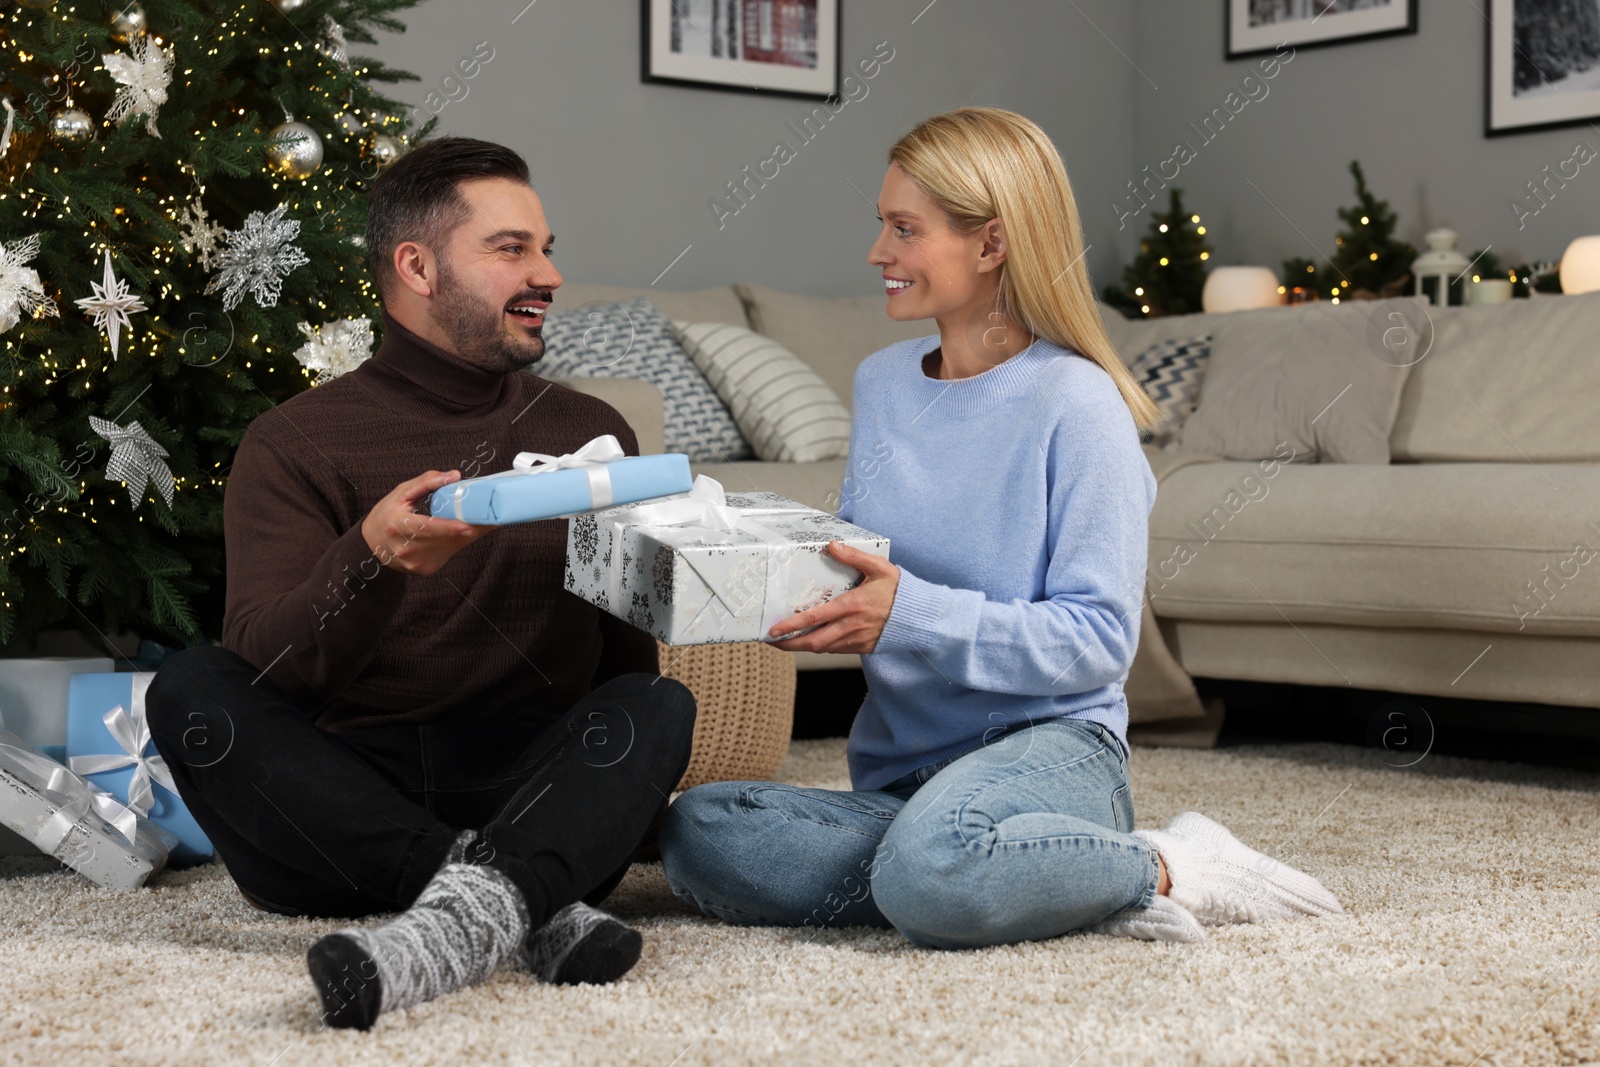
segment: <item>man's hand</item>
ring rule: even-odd
[[[819,606],[797,614],[776,624],[768,633],[774,638],[815,626],[814,632],[773,643],[774,647],[787,651],[808,651],[828,653],[869,653],[873,651],[889,616],[897,592],[900,569],[883,557],[870,554],[839,542],[831,542],[827,549],[835,559],[862,572],[865,578],[859,586]]]
[[[455,553],[496,528],[492,526],[476,526],[456,520],[436,518],[416,511],[418,501],[432,491],[460,480],[460,471],[429,471],[399,485],[375,505],[362,524],[362,535],[382,565],[402,573],[427,576],[435,573]]]

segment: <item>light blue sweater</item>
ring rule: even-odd
[[[863,657],[869,691],[849,738],[849,765],[856,789],[877,789],[927,764],[970,753],[1015,727],[1066,717],[1092,719],[1126,742],[1127,707],[1122,688],[1138,644],[1147,553],[1147,523],[1157,487],[1129,410],[1109,375],[1092,361],[1040,339],[1031,349],[973,378],[946,382],[925,376],[921,361],[939,342],[931,337],[896,344],[865,359],[855,376],[853,427],[840,516],[891,539],[891,560],[902,569],[896,599],[874,653]]]

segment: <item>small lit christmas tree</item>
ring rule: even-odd
[[[1393,238],[1398,219],[1386,201],[1380,200],[1370,190],[1359,162],[1351,161],[1350,170],[1355,179],[1357,203],[1336,213],[1346,226],[1335,238],[1336,250],[1326,267],[1319,270],[1314,262],[1298,257],[1284,262],[1282,279],[1286,287],[1304,286],[1312,278],[1320,296],[1335,300],[1366,299],[1386,299],[1407,293],[1411,286],[1411,266],[1417,257],[1417,250],[1409,244]]]
[[[1104,302],[1131,317],[1153,317],[1194,313],[1201,311],[1201,295],[1212,250],[1205,240],[1206,228],[1200,224],[1200,215],[1188,213],[1183,206],[1181,190],[1172,188],[1168,210],[1153,217],[1150,230],[1141,243],[1141,251],[1124,270],[1121,287],[1107,287],[1102,294]]]
[[[248,4],[171,0],[57,2],[0,7],[0,456],[0,643],[26,641],[46,627],[73,626],[94,640],[129,629],[174,644],[220,634],[223,593],[222,497],[234,450],[251,419],[313,383],[297,352],[308,347],[326,364],[329,349],[372,336],[349,324],[378,321],[378,302],[365,266],[366,189],[383,164],[403,150],[403,137],[427,134],[394,116],[400,106],[371,87],[413,76],[349,54],[349,41],[374,43],[373,29],[404,30],[392,14],[417,0],[255,0]]]

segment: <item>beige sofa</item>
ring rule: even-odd
[[[1503,306],[1435,311],[1434,349],[1410,372],[1391,437],[1391,465],[1288,464],[1279,469],[1266,496],[1217,522],[1219,504],[1257,464],[1145,448],[1160,485],[1149,528],[1152,568],[1203,527],[1210,536],[1173,579],[1151,579],[1141,646],[1127,689],[1136,722],[1202,714],[1187,676],[1359,687],[1408,693],[1592,707],[1600,706],[1600,557],[1600,479],[1600,295],[1515,301]],[[930,323],[899,324],[883,317],[881,297],[822,299],[740,285],[691,293],[570,285],[558,297],[560,307],[646,295],[671,319],[733,322],[765,333],[800,355],[849,403],[851,378],[861,358],[892,341],[933,331]],[[831,511],[837,507],[843,460],[809,464],[736,463],[698,467],[730,486],[771,490]],[[1202,315],[1132,323],[1110,314],[1106,325],[1125,360],[1160,340],[1206,334],[1216,319]],[[659,449],[660,394],[638,382],[573,383],[611,399]],[[801,668],[855,665],[855,657],[807,657]]]

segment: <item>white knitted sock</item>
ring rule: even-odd
[[[560,910],[538,929],[528,932],[517,959],[538,978],[554,984],[607,983],[619,979],[638,961],[642,948],[642,935],[610,915],[579,901]]]
[[[529,919],[523,896],[507,875],[492,866],[449,862],[441,868],[409,909],[384,926],[372,930],[350,928],[321,939],[309,952],[308,961],[331,1025],[369,1028],[381,1013],[399,1010],[481,982],[518,949],[528,931]],[[376,989],[360,987],[349,1000],[339,996],[329,975],[376,976]],[[345,993],[350,993],[349,979],[344,980]]]
[[[1205,925],[1266,921],[1307,915],[1318,916],[1343,913],[1341,905],[1314,877],[1279,862],[1243,844],[1223,826],[1198,813],[1188,811],[1171,820],[1163,830],[1133,831],[1159,851],[1171,880],[1170,897]]]
[[[1088,932],[1151,941],[1163,941],[1189,943],[1204,941],[1207,936],[1205,930],[1190,912],[1167,896],[1157,894],[1146,908],[1131,907],[1126,908],[1087,928]]]

